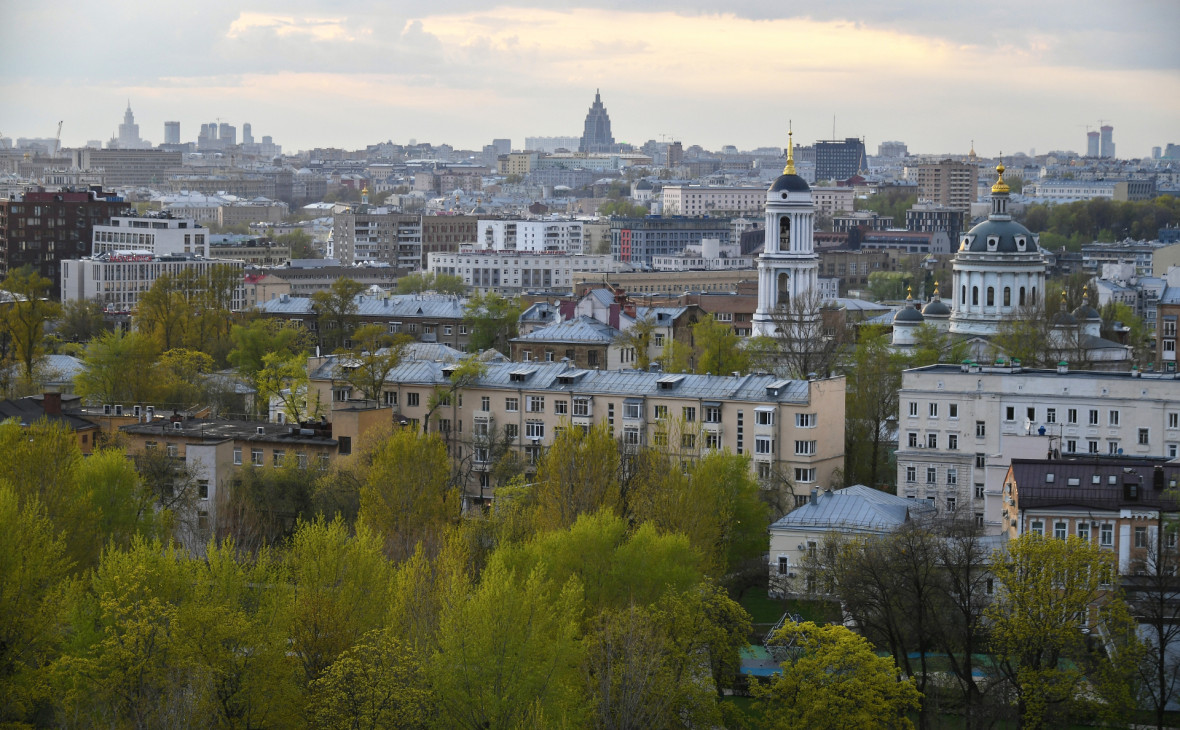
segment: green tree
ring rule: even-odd
[[[488,349],[495,349],[503,353],[509,352],[509,340],[517,336],[519,318],[522,311],[519,299],[509,299],[490,291],[486,296],[476,293],[469,298],[464,310],[464,320],[471,328],[468,347],[470,351],[476,352]]]
[[[298,229],[285,234],[281,234],[275,238],[275,242],[281,245],[287,245],[290,249],[290,255],[292,259],[300,259],[323,258],[315,248],[313,238],[304,230]]]
[[[668,338],[658,360],[663,372],[672,373],[687,373],[692,371],[693,349],[688,345],[673,338]]]
[[[744,373],[748,371],[750,365],[749,356],[743,345],[742,340],[728,323],[718,322],[713,315],[708,315],[692,326],[693,338],[697,352],[695,372],[705,374],[724,375],[735,371]]]
[[[23,377],[28,381],[32,382],[35,366],[45,351],[45,324],[59,318],[61,310],[60,305],[46,298],[52,282],[36,273],[31,267],[27,266],[10,272],[0,284],[0,288],[14,295],[14,300],[3,313],[3,326],[12,344],[17,361],[21,365]]]
[[[207,377],[213,373],[215,365],[212,357],[202,351],[178,348],[162,353],[159,358],[157,371],[160,376],[155,388],[155,401],[162,405],[176,409],[187,409],[201,404],[207,401],[209,388]]]
[[[457,295],[462,295],[466,293],[467,289],[466,284],[461,276],[442,273],[435,274],[434,285],[434,289],[438,294]]]
[[[907,289],[912,283],[912,276],[904,272],[873,272],[869,275],[868,288],[871,295],[877,301],[905,299]]]
[[[294,325],[273,319],[260,318],[233,327],[230,336],[233,348],[228,355],[228,360],[242,375],[253,379],[263,367],[263,359],[266,354],[286,352],[299,355],[305,354],[311,349],[314,339],[310,332],[300,325]]]
[[[381,397],[387,377],[403,360],[406,349],[414,340],[407,335],[389,335],[381,325],[371,324],[358,327],[352,337],[352,347],[340,352],[339,364],[341,371],[341,378],[355,389],[380,405]]]
[[[424,668],[416,652],[385,631],[374,631],[365,635],[360,642],[347,650],[313,683],[308,715],[316,727],[338,730],[379,730],[383,728],[427,728],[433,716],[432,696],[426,685]]]
[[[151,402],[156,384],[156,368],[160,353],[151,339],[137,332],[120,331],[106,333],[92,340],[87,346],[83,357],[82,370],[75,377],[75,387],[78,394],[92,403],[110,403],[129,404]]]
[[[269,403],[275,401],[288,422],[295,423],[318,416],[321,406],[318,400],[318,390],[313,396],[309,383],[305,360],[302,356],[281,352],[267,354],[263,358],[263,368],[256,374],[255,385],[260,401],[260,407],[267,408]]]
[[[622,331],[615,339],[614,343],[617,348],[634,350],[634,367],[639,370],[647,371],[651,363],[650,348],[656,324],[654,318],[650,317],[636,317],[631,327]]]
[[[905,366],[904,356],[897,354],[890,345],[890,336],[886,327],[863,327],[846,374],[846,481],[851,484],[862,483],[876,488],[891,481],[888,423],[898,412],[898,395],[901,385],[901,373]]]
[[[580,515],[606,509],[615,514],[622,514],[624,509],[618,481],[619,465],[618,448],[605,423],[601,423],[587,430],[568,428],[555,439],[538,464],[535,491],[539,524],[547,528],[565,528],[573,525]]]
[[[921,696],[911,679],[901,679],[899,670],[889,657],[877,657],[868,641],[840,625],[817,626],[809,621],[801,624],[788,623],[776,632],[772,643],[786,648],[788,659],[782,663],[782,674],[767,684],[753,683],[750,688],[765,727],[788,729],[840,729],[849,727],[913,728],[906,714],[920,706]]]
[[[461,276],[451,274],[423,272],[408,274],[398,280],[398,294],[414,294],[432,291],[442,294],[459,295],[465,293],[466,285]]]
[[[103,306],[101,302],[96,299],[71,299],[63,302],[61,312],[57,324],[57,334],[63,341],[85,343],[107,330]]]
[[[186,330],[195,319],[186,295],[186,289],[181,278],[170,274],[163,274],[156,279],[151,288],[140,297],[135,317],[137,330],[155,341],[158,350],[164,351],[183,346],[186,340]]]
[[[1142,368],[1155,359],[1154,336],[1142,318],[1135,314],[1131,307],[1124,303],[1111,301],[1104,305],[1101,311],[1102,321],[1101,336],[1117,341],[1121,341],[1131,346],[1133,359]],[[1122,325],[1117,332],[1116,325]]]
[[[457,408],[459,395],[461,391],[478,381],[487,371],[487,364],[475,354],[470,354],[463,358],[449,373],[446,385],[435,387],[428,401],[426,414],[423,419],[423,432],[429,432],[431,419],[439,408],[453,405]],[[450,435],[449,431],[443,435],[449,439]]]
[[[344,342],[350,338],[358,322],[358,305],[356,297],[364,291],[365,287],[354,280],[342,277],[333,282],[328,290],[314,292],[311,297],[313,310],[317,319],[317,333],[321,348],[327,352],[332,352],[343,346]]]
[[[992,570],[1000,590],[985,614],[991,623],[992,647],[1000,659],[999,665],[1016,692],[1022,727],[1040,728],[1066,717],[1091,718],[1098,712],[1113,719],[1133,704],[1128,680],[1137,660],[1134,623],[1120,594],[1111,587],[1118,570],[1116,554],[1073,536],[1063,541],[1031,533],[1009,541],[1005,550],[994,555]],[[1102,656],[1086,642],[1091,629],[1106,637],[1112,650],[1109,656]],[[1103,702],[1090,702],[1085,686],[1088,679]]]

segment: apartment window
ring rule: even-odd
[[[985,489],[984,485],[976,484],[974,487],[974,498],[978,500],[979,499],[985,499]]]
[[[1137,548],[1146,548],[1147,544],[1146,527],[1142,526],[1136,526],[1134,529],[1134,546]]]
[[[1063,521],[1057,521],[1054,525],[1054,538],[1056,539],[1065,540],[1067,536],[1067,523]]]
[[[420,394],[416,392],[410,392],[406,394],[406,403],[407,407],[418,407],[420,402]]]
[[[1138,443],[1141,445],[1149,445],[1149,428],[1138,428]]]
[[[242,448],[233,448],[233,465],[242,465]]]
[[[937,467],[927,467],[926,472],[926,484],[937,484]]]
[[[251,463],[255,466],[263,466],[263,449],[251,449]]]
[[[1056,408],[1047,408],[1045,422],[1051,424],[1056,423]]]
[[[951,419],[957,419],[959,416],[957,403],[948,404],[948,417]]]
[[[908,439],[907,443],[909,448],[918,448],[918,434],[915,432],[909,432],[908,435]]]
[[[544,396],[535,396],[531,395],[526,397],[526,411],[532,413],[542,413],[545,409],[545,400]]]
[[[488,436],[489,430],[489,422],[485,419],[476,419],[473,423],[473,434],[478,437],[484,437]]]
[[[474,450],[474,461],[477,463],[486,463],[489,461],[490,451],[487,447],[476,447]]]
[[[762,455],[770,455],[774,453],[774,442],[773,438],[758,435],[755,439],[755,454]],[[809,442],[796,442],[796,448],[798,449],[800,444],[804,444]]]
[[[947,469],[946,481],[948,485],[957,485],[957,468],[952,468]]]
[[[1180,453],[1180,445],[1173,443],[1167,444],[1167,454],[1169,458],[1176,458]]]
[[[928,404],[928,414],[929,418],[938,418],[938,403],[932,402]]]
[[[507,397],[505,400],[505,410],[508,412],[519,412],[519,399],[516,397]]]
[[[569,411],[569,401],[565,400],[554,400],[554,415],[567,415]]]
[[[983,421],[976,421],[976,438],[984,438],[986,435],[986,423]]]
[[[1090,522],[1079,521],[1077,525],[1077,537],[1086,542],[1090,542]]]
[[[655,420],[666,420],[668,417],[668,409],[666,405],[655,405],[653,408],[653,416]]]
[[[1108,443],[1108,454],[1112,455],[1116,455],[1120,453],[1120,442],[1117,440],[1109,440]]]
[[[275,449],[272,453],[272,460],[273,466],[277,467],[281,466],[285,457],[285,450]]]
[[[174,458],[178,457],[178,445],[175,443],[166,443],[166,452],[167,456]]]
[[[948,450],[958,450],[958,434],[948,434]]]
[[[755,409],[756,425],[767,426],[772,426],[774,423],[774,411],[767,409]]]
[[[209,493],[209,481],[206,479],[201,479],[197,481],[198,487],[198,495],[199,499],[208,499]]]
[[[986,467],[986,456],[983,454],[975,454],[975,467],[981,469]]]
[[[934,433],[928,433],[926,447],[932,449],[937,449],[938,436]]]
[[[1098,441],[1094,440],[1087,440],[1087,452],[1091,454],[1095,454],[1099,453],[1099,445]]]
[[[1171,412],[1167,414],[1167,428],[1172,429],[1180,428],[1180,412]]]
[[[976,512],[974,516],[975,516],[975,523],[977,527],[984,527],[984,513],[980,512]],[[990,578],[989,581],[990,584]]]
[[[663,347],[665,338],[663,334],[657,333],[653,335],[653,342],[654,346],[659,347]]]
[[[681,449],[694,449],[696,445],[696,435],[693,433],[681,433]]]
[[[485,411],[490,411],[490,396],[481,396],[481,406],[480,410]]]
[[[946,498],[946,512],[955,512],[957,507],[957,498],[952,496]]]
[[[817,414],[809,413],[800,413],[796,415],[796,428],[814,428],[817,424]]]
[[[705,440],[705,448],[710,449],[720,449],[720,434],[713,432],[705,432],[704,436]]]
[[[1108,413],[1108,424],[1111,426],[1120,426],[1120,411],[1116,410],[1110,410]]]
[[[907,466],[905,469],[905,479],[907,483],[916,483],[917,479],[917,470],[915,466]]]
[[[785,556],[778,556],[778,575],[789,575],[789,557]]]
[[[1015,420],[1015,406],[1005,406],[1005,419],[1003,420],[1010,422]]]
[[[795,454],[806,456],[815,455],[817,452],[817,441],[813,440],[797,440],[795,443]]]
[[[668,441],[667,436],[667,432],[663,430],[657,430],[652,433],[652,444],[655,446],[662,447],[667,446]]]
[[[917,417],[918,415],[919,404],[916,402],[909,402],[908,406],[909,412],[909,417]]]
[[[526,421],[526,437],[530,439],[543,439],[545,434],[545,424],[540,421]]]
[[[1077,453],[1077,440],[1071,439],[1066,441],[1066,453]]]
[[[794,473],[796,483],[811,483],[815,482],[816,469],[813,467],[811,468],[795,468]]]
[[[458,332],[459,335],[468,335],[468,330],[467,325],[459,325]]]
[[[623,415],[624,419],[637,420],[641,418],[641,404],[637,401],[624,403]]]
[[[1096,409],[1091,409],[1089,412],[1089,416],[1088,425],[1095,426],[1099,425],[1099,411]]]
[[[638,445],[640,442],[639,428],[635,426],[626,426],[623,430],[623,443],[626,445]]]
[[[1113,546],[1113,525],[1109,523],[1105,523],[1100,526],[1099,538],[1100,546],[1109,547]]]
[[[505,425],[505,436],[508,440],[513,441],[517,440],[519,437],[519,424],[510,423]]]
[[[299,468],[306,468],[308,464],[308,457],[306,452],[296,452],[296,463]]]
[[[453,327],[449,325],[447,325],[443,327],[445,336],[451,336],[453,332]]]
[[[398,396],[397,392],[391,391],[384,391],[383,396],[384,406],[396,407],[398,404]]]
[[[578,416],[585,417],[589,416],[589,399],[585,398],[575,398],[573,402],[573,415]]]
[[[1043,521],[1039,520],[1033,520],[1030,524],[1030,533],[1043,536],[1044,534],[1044,525]]]
[[[696,422],[696,414],[697,412],[695,407],[682,407],[682,417],[684,422]]]

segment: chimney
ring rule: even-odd
[[[42,401],[43,410],[46,415],[60,415],[62,411],[61,404],[61,392],[45,392]]]
[[[810,495],[810,504],[814,505],[818,505],[819,489],[817,488],[812,488]]]

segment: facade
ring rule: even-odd
[[[101,170],[103,174],[103,184],[109,187],[137,187],[160,186],[166,183],[170,177],[182,169],[182,152],[150,149],[95,149],[87,147],[72,151],[73,166],[85,171]]]
[[[465,250],[457,253],[429,253],[427,271],[461,276],[466,284],[481,293],[517,294],[526,291],[571,291],[576,276],[615,271],[621,267],[608,254],[592,255],[574,255],[521,251],[480,251]]]
[[[760,187],[730,187],[687,185],[670,185],[662,188],[663,214],[692,216],[709,215],[739,216],[746,215],[762,216],[765,200],[765,190]]]
[[[1100,151],[1099,132],[1093,131],[1087,131],[1087,157],[1096,158],[1100,156]]]
[[[1100,136],[1100,149],[1099,156],[1102,158],[1115,158],[1115,145],[1113,141],[1113,127],[1109,125],[1104,125],[1100,127],[1101,138]]]
[[[163,216],[158,217],[114,216],[108,223],[94,226],[92,251],[95,256],[107,254],[131,252],[153,256],[196,255],[207,258],[209,254],[209,231],[194,221]]]
[[[793,146],[789,141],[787,163],[782,174],[771,185],[766,194],[765,240],[762,254],[758,257],[758,305],[753,318],[753,335],[773,336],[781,334],[780,327],[785,312],[790,325],[805,329],[818,318],[818,313],[809,309],[813,304],[807,300],[817,294],[819,258],[814,249],[814,208],[809,185],[795,172]],[[797,316],[807,321],[793,322]]]
[[[477,221],[475,242],[481,247],[494,251],[521,251],[578,254],[584,253],[582,221],[570,220],[481,220]]]
[[[1180,454],[1180,375],[1073,371],[1062,365],[1056,370],[1026,369],[1019,366],[935,365],[904,371],[899,399],[897,470],[897,495],[933,501],[939,511],[969,510],[990,534],[1001,531],[1001,478],[1013,456],[1058,453],[1063,457],[1120,453],[1140,457],[1175,458]]]
[[[355,298],[358,326],[377,323],[392,334],[406,334],[420,342],[445,344],[457,350],[465,351],[468,339],[468,326],[465,322],[464,301],[455,296],[437,295],[380,295],[360,294]],[[306,297],[281,295],[276,298],[260,301],[256,308],[265,316],[301,324],[318,335],[320,327],[312,300]],[[285,279],[288,272],[280,269]]]
[[[208,259],[183,254],[165,255],[131,252],[103,253],[94,257],[61,261],[61,297],[63,302],[75,300],[96,300],[104,304],[108,310],[120,312],[134,311],[141,296],[149,291],[159,277],[202,276],[220,267],[230,267],[239,283],[233,288],[231,309],[237,311],[243,309],[245,301],[244,288],[241,281],[245,264],[242,260]]]
[[[945,206],[940,204],[924,203],[918,203],[906,211],[905,228],[910,231],[925,232],[943,232],[950,241],[958,241],[961,233],[970,219],[969,214],[962,209]]]
[[[814,177],[818,181],[827,180],[844,181],[856,175],[867,167],[864,142],[857,138],[847,138],[842,141],[837,140],[817,141],[814,146],[816,172]]]
[[[967,212],[977,199],[978,177],[978,168],[972,163],[947,159],[935,164],[925,164],[917,166],[918,200],[960,212]]]
[[[473,216],[457,215],[434,215],[421,217],[421,240],[422,258],[421,265],[423,269],[428,267],[430,253],[457,252],[462,244],[477,242],[477,218]]]
[[[229,259],[242,261],[249,266],[278,266],[286,264],[290,261],[290,247],[260,236],[247,236],[234,234],[226,235],[209,235],[208,259]]]
[[[363,204],[350,211],[336,214],[333,219],[333,228],[329,256],[348,266],[364,263],[382,264],[412,271],[420,270],[422,258],[422,220],[421,216],[401,214],[385,207],[372,207]]]
[[[177,145],[181,144],[180,139],[180,121],[167,121],[164,123],[165,127],[164,144],[173,145]]]
[[[256,200],[237,201],[222,204],[218,209],[218,224],[223,227],[262,222],[269,223],[281,223],[289,211],[289,206],[282,202],[264,199],[254,199]]]
[[[733,453],[752,455],[751,470],[766,483],[789,483],[797,493],[830,484],[843,464],[845,379],[781,380],[769,375],[720,376],[581,369],[569,363],[489,363],[486,372],[434,413],[429,428],[452,441],[451,455],[457,460],[473,458],[475,467],[465,490],[469,503],[493,493],[486,443],[489,432],[504,436],[512,449],[534,465],[562,428],[605,424],[624,446],[666,445],[683,460],[694,459],[706,451],[727,448]],[[427,416],[428,403],[436,387],[446,384],[453,364],[416,360],[404,362],[389,375],[380,401],[393,407],[398,418],[417,425]],[[336,378],[336,356],[309,360],[310,380],[327,401],[341,402],[350,392]]]
[[[1010,539],[1029,533],[1060,539],[1076,537],[1117,554],[1119,575],[1129,575],[1138,570],[1159,547],[1175,551],[1177,536],[1173,521],[1180,507],[1175,495],[1180,482],[1180,465],[1156,459],[1091,458],[1013,460],[1004,480],[1003,528]]]
[[[868,231],[861,234],[860,250],[871,250],[888,249],[907,254],[933,255],[949,255],[951,251],[951,239],[945,231],[931,231],[927,232],[896,230]]]
[[[620,349],[614,344],[622,331],[589,316],[580,315],[571,319],[539,329],[511,340],[511,360],[518,362],[546,362],[567,361],[575,367],[586,369],[617,369],[623,366]]]
[[[741,247],[738,243],[722,246],[719,239],[704,238],[699,245],[689,245],[679,254],[664,256],[653,256],[653,268],[664,271],[709,270],[725,270],[732,269],[753,270],[755,263],[754,256],[741,256]]]
[[[1160,372],[1177,372],[1177,332],[1180,319],[1180,268],[1176,268],[1169,272],[1168,285],[1157,303],[1156,358],[1155,369]],[[1177,285],[1172,284],[1173,279],[1177,279]]]
[[[625,271],[603,275],[574,275],[575,294],[579,294],[608,283],[637,295],[668,295],[675,296],[688,292],[734,292],[740,289],[755,289],[757,278],[755,273],[745,269],[709,271],[692,270],[675,272],[653,271]]]
[[[595,99],[588,112],[584,124],[584,130],[577,151],[586,153],[601,152],[609,152],[613,150],[615,142],[611,132],[611,125],[609,116],[601,100],[599,91],[596,89]]]
[[[854,189],[850,187],[811,187],[813,204],[817,214],[831,218],[844,214],[852,214],[854,210]]]
[[[398,277],[408,272],[386,266],[343,266],[331,259],[295,259],[288,266],[263,269],[255,269],[255,273],[268,273],[277,275],[289,283],[291,289],[289,293],[294,297],[309,297],[315,292],[329,290],[334,282],[342,278],[348,278],[368,287],[377,286],[383,289],[396,288]]]
[[[131,206],[115,195],[93,189],[81,192],[30,192],[11,200],[0,200],[0,278],[21,267],[30,266],[39,274],[52,282],[50,297],[57,300],[61,294],[61,264],[63,260],[88,256],[92,251],[93,231],[114,217],[130,213]]]
[[[730,223],[728,219],[695,218],[682,216],[647,216],[641,219],[611,218],[611,252],[616,260],[638,266],[651,266],[655,256],[673,255],[681,252],[690,245],[699,245],[703,238],[718,238],[724,246],[730,242]]]

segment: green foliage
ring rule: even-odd
[[[60,315],[57,322],[56,333],[59,338],[68,342],[74,342],[85,343],[107,330],[103,305],[98,300],[72,299],[63,303]]]
[[[301,325],[294,325],[273,319],[258,318],[246,324],[233,325],[230,336],[233,347],[228,355],[228,362],[239,370],[240,374],[253,379],[263,367],[263,359],[266,354],[286,352],[295,355],[303,355],[309,351],[313,341],[312,334]]]
[[[601,204],[598,209],[598,215],[609,217],[636,218],[641,218],[647,215],[649,211],[647,207],[639,203],[633,203],[623,199],[608,200]]]
[[[535,491],[539,524],[549,528],[564,528],[574,524],[580,515],[606,509],[620,515],[623,508],[618,480],[619,459],[617,446],[605,423],[601,423],[588,430],[569,428],[557,437],[544,455],[538,466]]]
[[[901,385],[901,372],[906,366],[905,358],[891,349],[889,329],[882,327],[863,327],[846,372],[846,388],[845,467],[846,481],[850,484],[860,483],[875,487],[892,478],[888,444],[887,421],[897,414],[899,392]]]
[[[305,230],[295,230],[278,236],[274,239],[277,244],[289,246],[291,259],[323,258],[315,247],[313,239]]]
[[[408,274],[398,280],[398,294],[414,294],[432,291],[442,294],[460,295],[466,292],[466,285],[461,276],[450,274],[423,272]]]
[[[240,282],[240,272],[229,266],[215,266],[202,273],[184,272],[178,275],[163,275],[156,280],[150,290],[141,296],[135,318],[136,329],[154,341],[160,351],[181,348],[199,350],[208,354],[218,363],[223,363],[231,347],[230,334],[235,320],[233,295]]]
[[[650,317],[644,318],[637,317],[630,328],[621,332],[615,339],[614,345],[623,349],[631,348],[635,351],[634,369],[646,371],[650,367],[651,359],[649,349],[651,345],[653,333],[655,328],[655,320]]]
[[[890,657],[877,657],[868,641],[840,625],[819,626],[806,622],[801,624],[788,623],[775,634],[774,643],[792,646],[792,658],[782,664],[783,673],[766,684],[751,684],[751,692],[757,701],[756,707],[764,722],[763,727],[806,730],[839,729],[850,727],[913,728],[905,713],[918,708],[922,697],[911,679],[902,680],[898,669]]]
[[[151,402],[152,394],[156,384],[155,374],[160,352],[152,340],[137,332],[120,331],[106,333],[94,339],[87,345],[83,360],[83,369],[75,377],[75,387],[78,394],[92,403],[136,403]]]
[[[916,204],[917,196],[908,192],[913,188],[894,188],[866,198],[857,198],[854,202],[855,210],[872,210],[883,216],[892,217],[896,226],[904,226],[906,218],[906,212]]]
[[[751,365],[749,355],[742,345],[742,340],[728,323],[719,322],[711,314],[692,325],[693,337],[697,352],[695,372],[703,374],[724,375],[734,371],[746,373]]]
[[[322,406],[318,400],[318,390],[313,395],[310,389],[305,357],[284,352],[276,352],[263,355],[263,368],[256,374],[255,385],[261,407],[266,408],[272,399],[276,401],[288,422],[296,423],[318,416]]]
[[[341,654],[312,685],[308,716],[316,727],[338,730],[378,730],[382,728],[427,728],[432,717],[432,696],[425,683],[424,668],[415,651],[405,646],[395,637],[384,631],[372,631],[365,635],[358,643]]]
[[[1121,240],[1128,237],[1138,240],[1155,240],[1160,228],[1180,224],[1180,201],[1174,196],[1161,196],[1149,201],[1121,202],[1105,199],[1097,199],[1064,204],[1041,204],[1029,206],[1023,214],[1022,221],[1032,232],[1041,234],[1040,245],[1046,248],[1057,248],[1063,246],[1070,250],[1079,250],[1082,244],[1097,240]]]
[[[46,299],[52,282],[36,273],[30,265],[10,272],[0,284],[0,288],[14,295],[15,300],[0,313],[0,338],[5,340],[14,360],[20,365],[23,377],[28,381],[32,381],[36,364],[45,352],[45,325],[59,317],[61,310],[60,304]]]
[[[341,278],[333,282],[328,290],[314,292],[311,297],[313,310],[317,319],[317,333],[322,351],[332,352],[341,347],[351,336],[358,323],[356,297],[364,291],[365,287],[353,279]]]
[[[870,273],[868,281],[868,288],[871,295],[876,301],[905,299],[907,295],[907,289],[913,282],[912,274],[906,272],[888,271],[879,271]]]
[[[471,328],[468,347],[469,351],[476,352],[493,348],[502,353],[507,353],[509,349],[509,340],[517,336],[519,319],[522,309],[519,299],[509,299],[491,292],[485,295],[477,294],[472,295],[465,306],[464,320]]]
[[[386,378],[402,361],[406,349],[414,340],[407,335],[389,335],[381,325],[372,324],[359,327],[353,334],[352,347],[341,351],[338,362],[342,371],[341,378],[370,400],[380,402]]]

